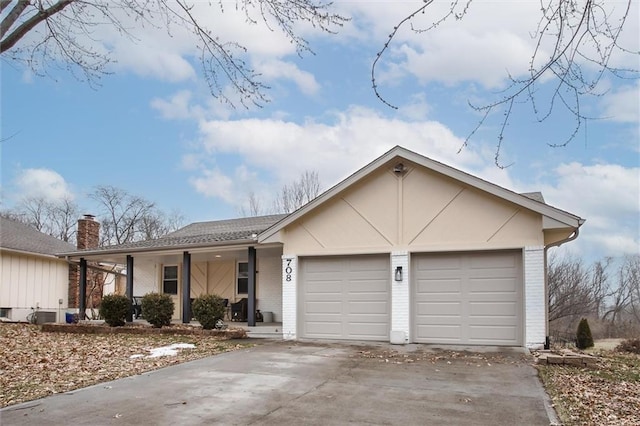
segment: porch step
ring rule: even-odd
[[[250,326],[242,327],[246,329],[248,337],[253,338],[269,338],[282,339],[282,327],[279,325],[270,326],[268,325],[260,325],[262,326],[248,327]]]

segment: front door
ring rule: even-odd
[[[163,265],[162,292],[171,296],[171,298],[174,304],[174,310],[172,319],[177,320],[181,319],[181,303],[179,279],[179,269],[178,265]]]

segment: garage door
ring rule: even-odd
[[[303,258],[301,262],[300,313],[301,337],[312,338],[364,340],[377,340],[388,341],[390,325],[390,297],[389,288],[390,278],[389,256],[360,256]]]
[[[413,282],[413,334],[415,342],[455,344],[521,346],[522,342],[522,283],[521,252],[517,251],[504,252],[439,254],[421,254],[412,256]]]

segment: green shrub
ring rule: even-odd
[[[640,354],[640,338],[634,338],[628,339],[622,341],[615,349],[616,351],[621,352],[627,352],[636,354]]]
[[[576,344],[577,348],[582,350],[588,348],[593,347],[594,343],[592,335],[587,319],[583,318],[580,322],[577,329]]]
[[[204,329],[213,329],[218,321],[224,318],[225,310],[223,299],[217,295],[210,294],[208,295],[203,295],[195,299],[192,306],[192,314],[200,323]]]
[[[124,325],[128,313],[131,308],[131,304],[130,299],[123,295],[112,294],[103,296],[99,310],[100,316],[104,318],[105,322],[110,326],[115,327]]]
[[[169,294],[149,293],[142,297],[141,305],[142,315],[144,319],[157,328],[170,325],[174,310],[174,304]]]

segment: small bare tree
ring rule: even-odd
[[[158,209],[154,203],[143,198],[129,193],[125,190],[111,186],[98,186],[89,196],[99,203],[101,211],[100,221],[101,225],[101,245],[122,244],[142,240],[159,238],[179,228],[184,223],[184,217],[178,211],[174,211],[168,215]]]
[[[274,202],[274,211],[281,213],[290,213],[294,211],[318,196],[320,192],[319,176],[317,171],[305,171],[299,179],[288,185],[283,186]]]
[[[577,317],[590,315],[594,312],[595,306],[593,295],[591,291],[589,273],[588,269],[584,267],[582,260],[569,256],[561,258],[554,254],[552,254],[548,263],[549,312],[549,323],[564,319],[568,319],[572,320]]]
[[[50,235],[67,242],[72,242],[76,233],[76,223],[79,212],[77,204],[70,198],[66,197],[59,200],[49,200],[43,197],[29,197],[22,200],[15,209],[2,212],[4,216],[29,225],[41,232]]]
[[[267,214],[262,207],[261,201],[254,191],[251,191],[248,196],[247,201],[245,205],[240,206],[239,212],[242,217],[253,217],[262,215]]]

